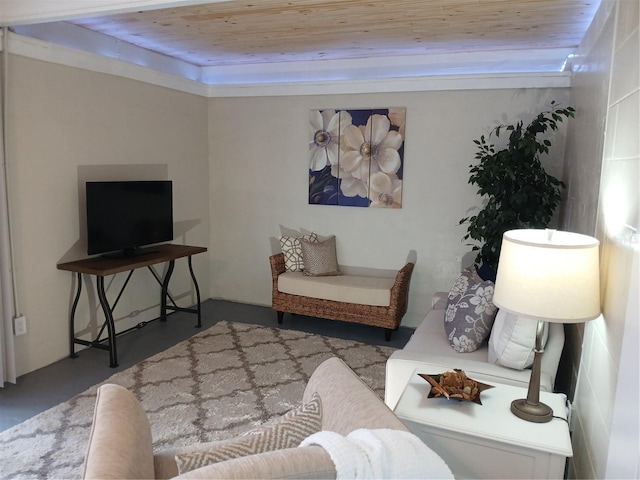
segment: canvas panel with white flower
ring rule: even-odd
[[[314,110],[310,111],[309,204],[315,204],[386,208],[401,208],[402,202],[404,142],[406,109],[402,107],[393,108],[354,110]]]

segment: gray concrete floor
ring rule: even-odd
[[[77,359],[65,358],[53,364],[18,378],[16,384],[6,384],[4,388],[0,388],[0,432],[28,419],[35,415],[64,401],[109,377],[116,372],[124,370],[145,359],[223,320],[277,327],[276,315],[272,308],[211,299],[202,303],[202,329],[195,328],[195,316],[179,312],[171,314],[165,323],[155,321],[142,328],[118,337],[117,342],[119,367],[110,369],[108,351],[89,349],[80,351]],[[295,315],[286,314],[281,328],[301,330],[306,332],[360,341],[371,344],[385,345],[400,348],[404,346],[413,332],[412,328],[400,327],[392,336],[389,342],[384,341],[384,329],[361,325]]]

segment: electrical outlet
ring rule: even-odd
[[[24,316],[19,316],[14,319],[14,335],[17,336],[23,335],[27,333],[27,326],[26,317]]]

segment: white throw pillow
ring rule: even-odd
[[[533,364],[536,333],[538,320],[518,316],[500,309],[496,316],[489,339],[488,359],[490,363],[498,364],[510,368],[520,370],[528,368]],[[548,323],[545,323],[543,346],[546,344],[548,336]]]

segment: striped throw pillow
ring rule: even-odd
[[[314,433],[319,432],[322,427],[322,407],[320,397],[316,392],[309,402],[287,413],[276,423],[251,432],[243,436],[238,437],[210,450],[179,454],[174,457],[180,474],[212,464],[245,456],[282,449],[298,447],[303,440]]]

